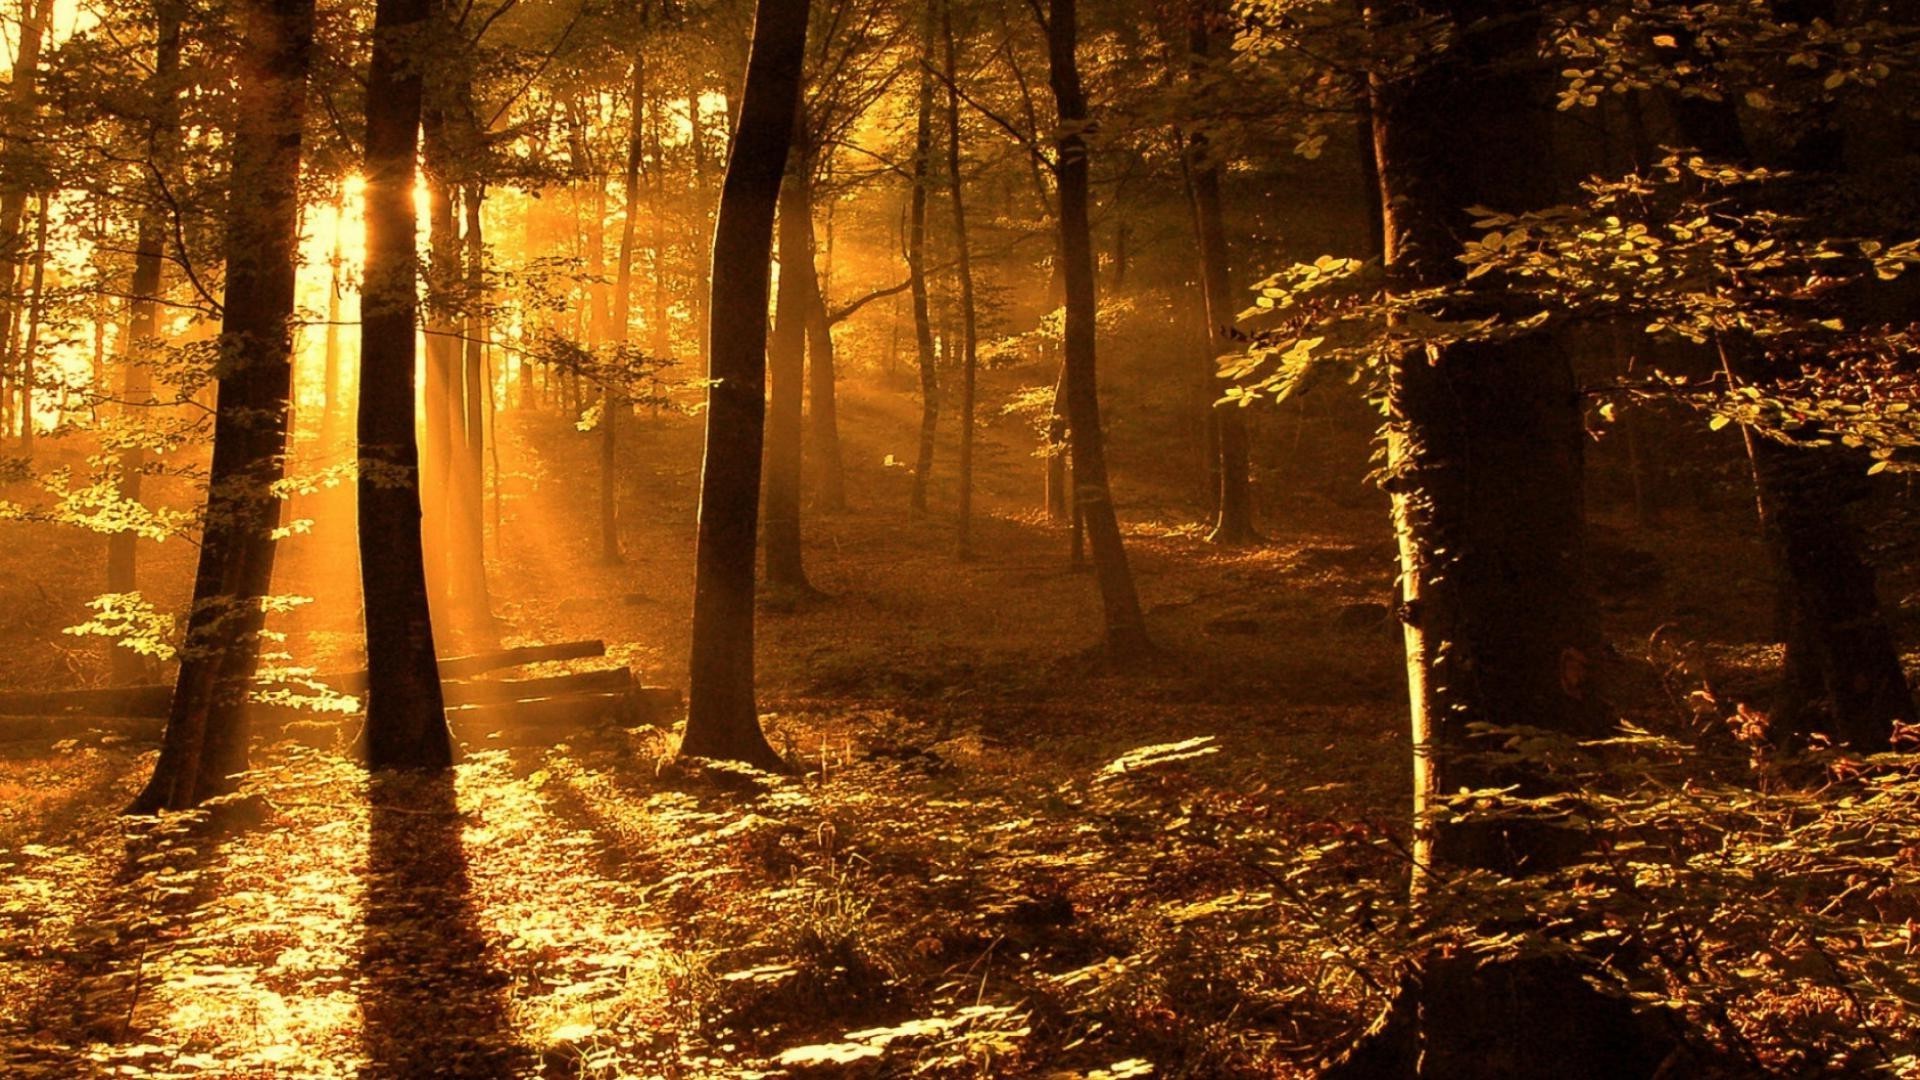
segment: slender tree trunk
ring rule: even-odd
[[[1067,370],[1063,362],[1059,370],[1050,400],[1045,433],[1046,448],[1043,500],[1049,519],[1056,522],[1068,521],[1070,514],[1070,497],[1069,466],[1071,455],[1068,437],[1068,422],[1065,402]],[[1079,515],[1075,513],[1071,515],[1074,525],[1074,566],[1079,564]]]
[[[652,281],[651,296],[652,302],[648,322],[650,355],[658,362],[666,362],[672,357],[673,350],[668,299],[668,247],[665,228],[664,187],[666,174],[660,129],[662,124],[661,106],[657,103],[648,108],[645,129],[648,165],[645,176],[649,230],[649,265]]]
[[[365,748],[369,767],[443,768],[451,763],[452,752],[440,688],[421,543],[421,500],[418,447],[415,438],[415,225],[412,199],[422,98],[419,49],[425,45],[429,0],[377,0],[369,81],[365,171],[367,240],[364,278],[358,427],[361,468],[359,483],[360,548],[369,671]]]
[[[454,610],[453,504],[455,476],[455,432],[460,394],[460,349],[456,293],[460,272],[454,152],[451,142],[444,87],[423,96],[422,155],[428,199],[428,257],[425,286],[423,440],[420,457],[420,481],[423,505],[422,532],[429,592],[436,614],[446,620]],[[451,75],[437,59],[432,64],[436,82],[446,81]],[[443,25],[449,17],[445,9],[435,9],[432,22]],[[445,34],[446,26],[437,24],[438,33]]]
[[[1253,524],[1250,473],[1250,449],[1245,409],[1215,406],[1222,384],[1216,373],[1217,358],[1233,350],[1237,305],[1230,288],[1230,256],[1225,233],[1220,190],[1221,165],[1206,133],[1196,130],[1189,138],[1185,171],[1190,190],[1201,268],[1203,304],[1208,326],[1209,353],[1204,373],[1209,423],[1214,426],[1216,461],[1211,469],[1218,485],[1211,498],[1216,514],[1208,540],[1228,547],[1259,542],[1260,537]],[[1222,16],[1211,0],[1200,0],[1191,17],[1189,44],[1195,63],[1204,64],[1212,51],[1213,21]]]
[[[956,553],[961,560],[973,558],[971,533],[977,354],[977,320],[962,172],[961,141],[957,59],[952,14],[953,0],[944,0],[941,7],[945,57],[947,156],[954,225],[955,258],[959,289],[961,324],[961,381],[958,509],[956,524]]]
[[[1609,717],[1592,674],[1604,645],[1584,582],[1581,421],[1578,390],[1568,363],[1542,333],[1497,342],[1448,345],[1437,358],[1410,348],[1388,362],[1388,476],[1398,543],[1414,756],[1414,898],[1423,918],[1453,918],[1435,903],[1435,880],[1464,868],[1513,876],[1552,866],[1576,850],[1580,838],[1542,823],[1458,819],[1447,802],[1454,791],[1512,784],[1543,795],[1550,780],[1522,767],[1492,767],[1474,757],[1476,725],[1530,725],[1583,736],[1603,733]],[[1418,0],[1384,10],[1381,18],[1473,28],[1470,45],[1421,58],[1411,74],[1375,79],[1372,102],[1391,288],[1407,290],[1460,285],[1462,238],[1472,234],[1469,205],[1531,210],[1553,200],[1543,69],[1530,62],[1538,47],[1539,10],[1518,0]],[[1626,1003],[1591,988],[1578,961],[1539,958],[1483,964],[1473,957],[1432,955],[1408,972],[1393,1006],[1328,1076],[1636,1078],[1653,1075],[1668,1050]],[[1449,306],[1454,318],[1519,314],[1490,288]]]
[[[346,210],[346,198],[344,184],[336,195],[334,224],[329,264],[329,280],[324,341],[323,382],[323,408],[319,436],[322,457],[330,463],[339,438],[339,420],[342,409],[340,399],[340,360],[343,278],[343,221]]]
[[[458,612],[471,629],[485,638],[494,636],[486,569],[484,509],[484,455],[487,401],[490,394],[484,350],[489,327],[485,312],[486,252],[483,225],[485,185],[471,179],[463,186],[465,278],[464,297],[461,395],[456,399],[461,408],[460,437],[453,448],[451,527],[455,597]]]
[[[1869,560],[1849,506],[1870,494],[1863,459],[1842,447],[1792,447],[1748,433],[1747,444],[1753,467],[1762,524],[1779,595],[1777,636],[1785,644],[1780,693],[1772,711],[1777,738],[1822,730],[1866,753],[1887,749],[1895,723],[1912,723],[1920,717],[1878,595],[1877,574]],[[1731,105],[1688,99],[1672,107],[1682,137],[1707,154],[1742,164],[1754,164],[1754,155]],[[1769,377],[1759,343],[1732,332],[1719,341],[1721,360],[1731,378],[1762,384]],[[1842,157],[1836,148],[1826,148],[1809,163],[1795,163],[1801,172],[1831,167]]]
[[[808,257],[801,267],[807,298],[805,322],[807,340],[808,390],[808,433],[816,483],[813,505],[824,512],[841,512],[847,508],[844,471],[837,421],[837,364],[824,287],[811,255],[815,248],[811,212],[806,217]],[[809,182],[806,203],[810,207],[813,201]]]
[[[767,587],[791,599],[814,593],[804,569],[801,510],[805,325],[810,298],[804,266],[810,258],[808,209],[804,182],[805,154],[797,143],[802,126],[796,119],[796,142],[791,151],[794,158],[778,198],[778,230],[780,267],[771,340],[767,351],[769,398],[766,437],[766,469],[762,531]]]
[[[923,38],[916,124],[912,191],[910,196],[907,253],[922,405],[922,412],[911,494],[911,510],[922,514],[927,508],[927,489],[932,469],[940,401],[939,381],[930,314],[930,300],[926,272],[927,204],[932,147],[933,59],[932,8],[929,2]]]
[[[37,362],[40,334],[45,307],[44,296],[48,223],[48,199],[44,193],[38,196],[31,278],[31,298],[28,310],[26,331],[20,366],[21,451],[30,457],[34,449],[35,433],[34,413],[36,384],[38,379]]]
[[[1119,528],[1106,465],[1095,365],[1095,342],[1097,303],[1089,222],[1089,152],[1081,132],[1088,118],[1075,52],[1077,44],[1076,0],[1049,0],[1047,29],[1050,81],[1059,114],[1055,164],[1066,291],[1065,330],[1065,381],[1075,505],[1084,519],[1094,570],[1102,598],[1105,648],[1110,660],[1123,661],[1152,652]]]
[[[635,52],[630,95],[630,124],[623,178],[624,208],[622,231],[617,256],[613,304],[613,341],[624,348],[631,334],[632,267],[635,253],[637,225],[640,208],[640,170],[642,161],[645,94],[643,58]],[[606,425],[601,458],[603,473],[601,516],[603,561],[616,564],[620,559],[617,512],[613,499],[616,437],[615,426],[623,419],[626,411],[625,396],[617,391],[624,372],[610,372],[603,401],[601,424]]]
[[[165,248],[165,220],[159,191],[149,190],[138,220],[135,259],[129,289],[132,298],[127,333],[121,347],[123,417],[129,420],[144,413],[154,397],[147,352],[159,332],[158,303],[162,288]],[[155,170],[168,168],[178,129],[176,80],[179,72],[183,7],[180,0],[156,0],[155,68],[146,85],[152,112],[146,135],[146,152]],[[137,590],[137,534],[124,530],[108,535],[106,569],[106,591],[120,595]],[[118,499],[139,502],[147,454],[138,448],[123,452],[116,471]],[[128,649],[111,649],[112,680],[118,685],[138,681],[145,675],[145,662]],[[157,182],[149,180],[149,188],[158,188]]]
[[[701,93],[697,82],[688,94],[689,132],[697,211],[695,221],[705,226],[711,211],[711,198],[706,149],[707,134],[701,104]],[[710,253],[702,251],[697,258],[698,277],[694,284],[695,303],[694,320],[697,328],[699,356],[702,374],[707,372],[710,357],[709,312],[711,284],[711,269],[708,259]]]
[[[759,725],[754,680],[755,555],[766,388],[766,322],[772,229],[799,100],[808,17],[808,0],[758,0],[741,113],[723,183],[713,243],[713,279],[728,283],[713,290],[711,306],[712,378],[709,384],[705,459],[701,485],[687,723],[680,754],[739,760],[770,768],[782,767]]]
[[[30,192],[22,179],[31,170],[0,167],[0,181],[0,258],[5,260],[5,270],[0,272],[0,285],[4,285],[4,295],[0,295],[0,338],[7,352],[12,354],[21,326],[20,300],[23,283],[21,229]],[[9,131],[30,132],[38,103],[39,61],[53,9],[53,0],[22,0],[20,38],[13,60],[5,111]],[[6,158],[21,158],[25,164],[34,152],[30,137],[7,139],[2,147]]]
[[[281,505],[271,486],[284,475],[292,386],[292,320],[299,231],[299,176],[306,79],[313,36],[314,0],[257,0],[244,10],[246,49],[237,62],[238,126],[233,133],[232,191],[246,196],[230,200],[221,340],[222,361],[207,509],[187,633],[159,761],[151,780],[129,809],[136,813],[185,808],[232,789],[232,777],[247,764],[246,690],[257,668],[259,635],[265,618],[261,600],[270,590]]]

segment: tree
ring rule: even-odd
[[[1201,272],[1202,304],[1206,316],[1209,366],[1235,348],[1234,329],[1238,307],[1230,287],[1230,259],[1223,219],[1220,188],[1221,161],[1206,132],[1197,128],[1190,134],[1183,165],[1193,216]],[[1218,485],[1212,496],[1216,514],[1208,540],[1223,545],[1244,545],[1260,540],[1252,519],[1248,429],[1243,408],[1214,406],[1209,393],[1209,446],[1216,459],[1210,471]],[[1189,52],[1196,66],[1206,64],[1213,50],[1213,22],[1221,16],[1212,3],[1201,2],[1189,18]],[[1210,390],[1220,385],[1217,376],[1209,369],[1206,383]]]
[[[954,225],[955,260],[959,284],[962,372],[960,410],[959,489],[956,525],[956,552],[961,559],[972,558],[971,532],[977,350],[977,326],[973,276],[962,177],[958,71],[952,13],[952,0],[943,0],[941,8],[947,95],[947,156]]]
[[[272,575],[281,505],[274,485],[284,476],[292,379],[292,337],[299,214],[298,190],[308,68],[315,22],[313,0],[258,0],[243,8],[245,52],[239,57],[226,261],[213,458],[192,605],[160,758],[148,783],[129,809],[137,813],[187,808],[228,790],[247,762],[246,694],[257,666],[259,641]]]
[[[429,0],[377,0],[368,84],[365,152],[367,253],[364,275],[358,429],[359,449],[359,538],[369,674],[364,749],[370,768],[439,768],[451,764],[452,748],[443,708],[421,540],[420,456],[415,436],[415,223],[412,200],[422,101],[419,51],[428,31]]]
[[[771,769],[782,766],[759,726],[754,681],[755,552],[766,390],[766,318],[773,224],[800,95],[809,0],[757,0],[751,48],[736,130],[723,182],[713,244],[709,337],[711,352],[705,451],[696,546],[696,573],[686,732],[680,749],[682,755],[739,760]]]
[[[926,269],[927,200],[932,147],[933,69],[932,6],[929,0],[922,41],[906,251],[909,274],[921,398],[921,417],[911,493],[911,510],[924,513],[927,506],[927,487],[933,463],[939,406],[939,383],[931,321]]]
[[[1438,882],[1468,869],[1513,876],[1563,862],[1577,837],[1548,823],[1489,821],[1454,806],[1454,793],[1511,785],[1536,796],[1548,790],[1543,778],[1520,766],[1491,766],[1475,753],[1475,726],[1529,726],[1580,736],[1602,735],[1608,715],[1591,674],[1603,646],[1584,582],[1581,415],[1572,370],[1544,334],[1519,325],[1509,337],[1400,348],[1387,357],[1388,486],[1400,553],[1401,605],[1415,757],[1413,883],[1415,900],[1428,920],[1445,919]],[[1553,196],[1545,86],[1530,57],[1538,47],[1540,12],[1515,0],[1445,0],[1396,4],[1382,13],[1378,33],[1405,34],[1417,27],[1462,36],[1450,48],[1425,52],[1409,72],[1374,79],[1372,104],[1391,290],[1402,294],[1463,284],[1462,242],[1475,206],[1546,206]],[[1329,1076],[1628,1077],[1653,1076],[1668,1048],[1641,1027],[1628,1002],[1593,990],[1577,962],[1537,958],[1485,963],[1459,954],[1427,956],[1408,974],[1387,1013]],[[1444,314],[1449,322],[1513,317],[1512,302],[1493,289],[1449,296]]]
[[[1103,608],[1104,642],[1109,659],[1116,661],[1140,657],[1152,651],[1119,528],[1107,471],[1095,363],[1097,297],[1089,221],[1089,153],[1084,133],[1090,122],[1077,64],[1076,0],[1049,0],[1046,24],[1050,83],[1058,113],[1054,163],[1065,286],[1064,382],[1075,509],[1084,519]]]
[[[766,432],[766,467],[763,534],[767,586],[791,598],[802,598],[814,592],[805,572],[802,541],[801,498],[803,442],[802,411],[807,316],[813,300],[810,285],[812,250],[804,154],[793,153],[778,199],[778,234],[781,271],[776,293],[772,334],[767,347],[769,398]],[[804,113],[794,121],[796,135],[804,130]]]
[[[1920,720],[1896,642],[1882,612],[1875,569],[1866,557],[1850,506],[1868,495],[1865,456],[1846,447],[1802,447],[1748,432],[1747,441],[1765,536],[1778,592],[1776,635],[1784,644],[1780,691],[1773,708],[1776,738],[1825,729],[1840,740],[1868,753],[1889,748],[1895,725]],[[1718,160],[1751,167],[1755,158],[1736,111],[1724,102],[1685,99],[1672,109],[1681,137]],[[1764,384],[1772,377],[1762,341],[1737,329],[1716,338],[1717,354],[1729,376],[1749,385]],[[1839,146],[1809,155],[1812,173],[1832,170],[1844,159]]]

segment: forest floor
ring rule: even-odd
[[[1098,606],[1091,576],[1068,568],[1065,532],[1038,513],[1038,463],[1020,423],[996,417],[984,435],[973,562],[953,559],[951,439],[942,445],[930,516],[906,513],[913,414],[905,396],[849,384],[843,410],[851,509],[807,518],[808,567],[821,597],[763,609],[758,663],[769,738],[801,771],[785,779],[673,764],[671,733],[650,728],[556,731],[551,747],[469,748],[451,780],[364,777],[335,740],[263,747],[244,799],[212,813],[133,823],[115,815],[151,767],[152,747],[76,726],[62,739],[8,744],[0,761],[0,1073],[25,1076],[1220,1076],[1301,1076],[1371,1019],[1390,958],[1374,947],[1402,906],[1409,764],[1400,645],[1388,613],[1393,547],[1377,496],[1328,497],[1320,487],[1264,508],[1268,543],[1241,551],[1208,546],[1152,442],[1122,453],[1118,487],[1131,558],[1161,658],[1126,672],[1096,662]],[[640,418],[624,451],[623,562],[599,562],[593,440],[553,414],[507,415],[501,422],[502,517],[491,583],[504,644],[596,637],[652,684],[683,687],[701,428],[688,417]],[[1700,516],[1641,536],[1607,529],[1600,575],[1628,714],[1645,720],[1676,711],[1662,687],[1671,640],[1694,641],[1733,691],[1760,678],[1766,591],[1749,525]],[[280,588],[321,599],[284,626],[293,658],[322,669],[353,661],[351,571],[324,531],[290,544]],[[71,685],[94,669],[22,657],[68,614],[57,595],[7,642],[13,684]],[[95,572],[76,544],[48,555],[82,591]]]

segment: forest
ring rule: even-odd
[[[19,1077],[1249,1078],[1571,1080],[1920,1075],[1920,287],[1920,5],[1885,0],[0,0],[0,1075]]]

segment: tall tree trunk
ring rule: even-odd
[[[713,290],[711,305],[712,378],[709,383],[706,440],[696,547],[696,573],[687,721],[680,754],[739,760],[770,768],[782,767],[759,725],[754,680],[755,555],[766,388],[766,323],[772,228],[799,102],[809,0],[758,0],[741,112],[722,187],[713,244],[712,279],[727,285]]]
[[[37,107],[39,62],[53,11],[53,0],[22,0],[19,42],[14,56],[5,109],[7,130],[22,133],[23,137],[8,138],[1,146],[0,177],[0,257],[6,264],[0,278],[5,293],[0,295],[0,340],[9,354],[13,352],[21,321],[22,252],[21,228],[30,191],[27,179],[37,170],[33,168],[34,141],[29,134]]]
[[[455,401],[460,407],[460,437],[454,441],[449,530],[456,611],[471,631],[489,640],[494,633],[486,571],[484,509],[484,456],[487,401],[490,393],[484,353],[488,327],[485,311],[486,252],[483,225],[485,184],[470,178],[463,186],[464,309],[459,325],[464,325],[461,377],[456,381],[463,391]]]
[[[809,451],[814,463],[815,487],[813,505],[824,512],[843,512],[847,507],[844,471],[837,421],[837,364],[825,291],[812,256],[816,248],[810,211],[806,217],[808,256],[801,268],[807,297],[805,324],[807,338]],[[806,185],[806,205],[812,207],[811,182]]]
[[[428,257],[425,294],[423,431],[425,442],[420,455],[420,481],[423,503],[422,536],[429,590],[437,615],[451,616],[453,606],[453,543],[452,514],[456,417],[459,395],[460,347],[455,295],[460,263],[452,156],[444,110],[431,102],[422,115],[423,157],[428,195]]]
[[[932,9],[930,0],[923,33],[914,151],[913,186],[910,197],[907,253],[922,405],[922,411],[911,493],[911,511],[924,512],[927,507],[927,489],[932,469],[940,401],[939,381],[930,314],[930,300],[926,272],[927,204],[932,147],[933,69]]]
[[[954,226],[955,259],[959,290],[961,325],[961,380],[958,508],[956,522],[956,551],[959,559],[972,559],[971,532],[977,353],[977,328],[974,288],[962,173],[961,140],[957,60],[952,12],[953,0],[944,0],[941,5],[946,87],[947,157]]]
[[[1823,730],[1863,752],[1888,748],[1894,725],[1920,720],[1896,643],[1879,601],[1876,570],[1868,560],[1850,506],[1870,494],[1861,455],[1841,447],[1798,447],[1747,434],[1768,553],[1779,593],[1777,636],[1785,645],[1780,692],[1772,709],[1776,738]],[[1682,137],[1704,153],[1751,166],[1755,157],[1731,105],[1686,99],[1672,107]],[[1720,356],[1729,376],[1744,382],[1763,383],[1769,378],[1760,344],[1735,332],[1720,338]],[[1837,147],[1824,146],[1807,161],[1789,163],[1802,173],[1836,167],[1843,157]],[[1817,133],[1809,141],[1825,142]]]
[[[369,673],[365,735],[366,758],[370,768],[440,768],[451,764],[452,751],[440,687],[421,542],[421,499],[418,448],[415,437],[415,223],[412,199],[422,99],[421,58],[430,0],[377,0],[367,98],[366,174],[366,264],[364,273],[358,429],[360,550]]]
[[[697,214],[695,220],[704,226],[710,213],[710,188],[706,149],[706,130],[701,104],[701,93],[697,81],[688,92],[689,138],[695,187]],[[697,259],[699,276],[694,283],[694,320],[697,328],[699,356],[702,375],[706,375],[710,356],[709,315],[711,271],[707,252],[701,252]]]
[[[159,332],[158,301],[161,292],[165,250],[165,217],[157,181],[149,179],[137,226],[135,259],[129,289],[132,298],[127,333],[121,346],[123,418],[142,414],[154,398],[146,351]],[[179,72],[183,10],[182,0],[155,0],[156,34],[154,71],[147,81],[147,106],[153,110],[146,129],[146,152],[153,171],[168,168],[178,129],[176,80]],[[108,535],[105,586],[109,593],[133,593],[138,587],[136,533],[124,530]],[[140,448],[124,451],[116,469],[117,498],[131,502],[140,500],[147,455]],[[138,681],[145,675],[145,662],[128,649],[112,649],[112,681],[119,685]]]
[[[1095,365],[1095,345],[1097,302],[1089,222],[1089,152],[1081,132],[1088,118],[1075,52],[1077,44],[1076,0],[1049,0],[1047,32],[1050,82],[1058,112],[1055,165],[1066,294],[1064,347],[1066,400],[1075,506],[1084,519],[1095,574],[1102,599],[1105,648],[1110,661],[1138,658],[1152,651],[1119,529],[1106,465]]]
[[[1522,767],[1493,768],[1473,757],[1475,725],[1543,727],[1582,736],[1603,733],[1609,715],[1590,674],[1604,645],[1583,579],[1582,430],[1577,387],[1564,357],[1538,332],[1495,343],[1456,343],[1436,357],[1411,348],[1389,360],[1387,476],[1398,540],[1414,759],[1414,898],[1425,918],[1446,918],[1432,903],[1435,878],[1468,868],[1512,876],[1552,866],[1575,850],[1578,838],[1544,824],[1459,820],[1446,801],[1456,791],[1509,784],[1542,795],[1548,780]],[[1412,0],[1378,13],[1392,27],[1434,19],[1465,34],[1459,47],[1421,57],[1410,74],[1375,78],[1372,101],[1391,288],[1406,290],[1460,285],[1462,238],[1472,234],[1470,205],[1530,210],[1553,200],[1544,70],[1534,63],[1541,21],[1537,9],[1518,0]],[[1647,1078],[1667,1051],[1625,1004],[1590,987],[1577,961],[1532,959],[1482,964],[1473,957],[1432,955],[1410,971],[1388,1013],[1330,1074],[1339,1077],[1422,1076]],[[1483,287],[1479,298],[1450,304],[1448,318],[1519,315]]]
[[[810,261],[808,209],[804,183],[805,156],[797,142],[802,125],[796,118],[796,146],[778,201],[778,230],[780,265],[772,331],[767,353],[769,397],[767,422],[763,536],[767,587],[792,599],[814,593],[804,569],[801,511],[805,326],[810,297],[804,265]]]
[[[640,201],[639,181],[642,156],[645,98],[643,58],[637,51],[634,58],[630,97],[630,126],[623,177],[625,202],[622,230],[617,256],[612,315],[614,343],[624,348],[630,338],[632,275]],[[626,412],[625,396],[617,390],[623,372],[610,371],[604,394],[601,423],[606,426],[603,434],[601,463],[603,472],[601,516],[602,560],[611,564],[620,561],[617,513],[613,499],[616,462],[616,427]]]
[[[261,600],[270,589],[281,506],[271,486],[284,476],[292,392],[291,339],[299,232],[299,175],[306,80],[313,36],[314,0],[257,0],[244,9],[243,54],[238,58],[236,127],[232,134],[232,192],[226,238],[226,276],[214,442],[206,515],[188,627],[162,749],[154,774],[129,810],[141,813],[189,807],[230,789],[247,762],[246,690],[257,668],[259,636],[265,618]]]
[[[649,267],[652,279],[651,308],[648,320],[650,354],[657,361],[664,362],[670,359],[673,351],[668,298],[668,247],[665,228],[664,189],[666,172],[660,130],[663,122],[660,103],[655,103],[648,109],[645,130],[647,149],[646,191],[649,228]]]
[[[1244,408],[1215,406],[1222,385],[1216,370],[1218,358],[1233,350],[1237,306],[1230,287],[1230,258],[1224,226],[1220,189],[1221,164],[1207,134],[1197,129],[1189,138],[1185,162],[1200,260],[1204,311],[1207,319],[1209,348],[1204,375],[1209,424],[1215,429],[1210,440],[1218,457],[1209,470],[1218,484],[1211,498],[1216,514],[1208,540],[1221,545],[1241,545],[1259,542],[1252,515],[1249,436]],[[1200,0],[1191,16],[1189,46],[1196,64],[1204,64],[1212,51],[1213,21],[1223,16],[1212,0]]]
[[[43,193],[38,196],[34,246],[31,264],[31,297],[28,308],[26,332],[21,357],[20,374],[21,451],[30,456],[34,450],[35,433],[34,412],[39,342],[45,308],[44,297],[49,205],[47,196]]]
[[[340,395],[340,361],[343,277],[343,246],[346,199],[345,189],[343,184],[336,194],[333,230],[329,260],[329,277],[323,361],[323,409],[319,433],[322,458],[330,464],[338,439],[341,408]]]

